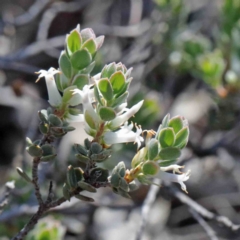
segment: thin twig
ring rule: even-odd
[[[213,213],[207,210],[207,209],[200,205],[185,194],[172,185],[165,183],[166,187],[167,185],[170,192],[170,193],[180,201],[196,211],[198,213],[205,218],[215,220],[220,223],[229,228],[233,231],[236,231],[240,229],[240,225],[237,225],[231,222],[228,218],[224,216],[220,216]]]
[[[37,199],[40,206],[43,205],[42,195],[41,195],[39,186],[38,181],[38,166],[40,162],[40,158],[39,157],[35,157],[33,160],[32,173],[32,182],[34,186],[35,190],[35,194]]]
[[[139,240],[141,240],[142,239],[144,230],[148,220],[149,212],[156,198],[157,194],[159,190],[159,186],[153,185],[151,185],[150,189],[148,192],[146,199],[145,199],[142,207],[141,216],[141,221],[140,226],[137,232],[136,238],[134,239]],[[158,179],[154,179],[153,183],[158,185],[160,184],[160,180]]]
[[[200,224],[207,234],[209,236],[210,240],[218,240],[218,237],[217,237],[215,232],[209,225],[202,217],[201,215],[197,213],[194,209],[190,208],[189,210],[192,215],[198,222]]]

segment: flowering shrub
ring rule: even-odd
[[[27,138],[27,151],[33,158],[32,179],[22,169],[17,168],[18,173],[27,181],[33,184],[35,189],[35,194],[38,200],[39,208],[37,212],[14,239],[22,239],[33,227],[44,212],[51,208],[59,205],[67,200],[70,201],[73,196],[83,201],[91,202],[95,200],[84,195],[83,191],[96,192],[99,187],[111,187],[113,192],[124,197],[130,198],[129,193],[137,188],[136,180],[143,184],[151,184],[151,178],[159,178],[165,181],[176,182],[180,184],[183,191],[187,192],[184,182],[188,180],[190,172],[182,173],[180,170],[183,166],[175,165],[181,154],[181,150],[188,144],[189,130],[187,120],[180,116],[170,118],[169,114],[165,116],[157,131],[149,130],[142,130],[141,126],[128,120],[141,108],[143,100],[132,106],[128,107],[129,86],[132,80],[131,75],[132,68],[128,69],[121,63],[111,63],[105,66],[100,73],[94,76],[90,75],[94,67],[94,58],[104,41],[104,36],[96,37],[92,29],[82,29],[78,25],[66,38],[66,45],[59,58],[59,69],[51,68],[47,71],[40,69],[37,81],[45,77],[50,107],[39,111],[39,117],[40,121],[39,128],[43,136],[40,140],[33,141]],[[38,165],[42,162],[53,161],[57,154],[53,144],[55,140],[76,129],[71,126],[71,122],[82,122],[88,137],[84,141],[83,145],[76,143],[76,162],[66,168],[66,179],[62,189],[63,197],[54,201],[52,191],[52,182],[50,185],[47,200],[43,201],[38,180]],[[124,162],[119,162],[110,173],[98,164],[108,159],[112,153],[112,144],[132,142],[137,143],[137,152],[131,161],[131,169],[127,169]],[[173,173],[166,172],[171,170]]]

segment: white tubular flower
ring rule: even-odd
[[[157,176],[162,180],[164,181],[171,182],[176,182],[180,184],[181,185],[181,189],[187,193],[188,193],[186,187],[186,185],[182,182],[184,182],[188,180],[190,176],[190,169],[188,172],[184,173],[178,175],[164,172],[165,171],[160,170]],[[162,169],[161,167],[160,169]]]
[[[62,101],[62,98],[57,88],[54,77],[55,73],[56,74],[61,72],[51,67],[48,71],[42,70],[41,70],[38,72],[35,73],[39,74],[38,79],[35,81],[37,82],[41,79],[39,78],[45,77],[48,94],[49,99],[48,102],[49,102],[51,106],[57,107],[57,106],[61,105]]]
[[[96,124],[100,122],[100,119],[95,110],[93,107],[92,102],[94,101],[93,96],[92,90],[89,85],[85,85],[83,89],[84,90],[77,89],[73,90],[73,95],[78,95],[73,97],[68,104],[73,105],[83,104],[84,113],[86,110]]]
[[[173,171],[174,175],[176,172],[181,174],[182,172],[179,170],[185,167],[184,166],[176,165],[169,165],[171,166],[164,167],[160,167],[160,170],[165,171]]]
[[[133,132],[132,130],[133,126],[132,122],[129,126],[127,122],[126,122],[124,126],[121,127],[121,129],[115,132],[111,132],[111,131],[104,133],[103,138],[104,142],[108,145],[110,145],[118,143],[123,143],[132,142],[137,143],[138,149],[141,145],[142,140],[143,142],[143,138],[141,135],[142,131],[141,127],[135,126],[136,128],[136,132]]]
[[[138,111],[141,107],[143,103],[143,100],[139,102],[129,109],[125,110],[127,111],[125,112],[119,116],[117,116],[114,120],[110,122],[109,127],[113,129],[116,128],[117,128],[123,124]]]

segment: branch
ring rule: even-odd
[[[142,207],[141,216],[141,221],[140,226],[137,232],[136,238],[134,239],[139,240],[141,240],[142,239],[144,230],[147,223],[148,218],[149,214],[149,212],[156,198],[156,196],[159,190],[159,186],[153,185],[151,185],[150,189],[148,192],[146,199],[145,199]],[[160,184],[160,180],[158,179],[154,179],[153,183],[156,184]]]
[[[201,215],[197,213],[194,209],[190,208],[189,210],[192,215],[198,222],[203,228],[211,240],[218,240],[218,237],[217,237],[215,232],[214,231],[209,225],[202,217]]]
[[[40,208],[43,204],[43,202],[38,183],[38,166],[40,162],[40,158],[38,157],[37,157],[33,159],[32,174],[32,182],[34,186],[35,190],[35,194],[38,201]]]
[[[167,185],[170,192],[170,193],[180,201],[185,204],[191,208],[196,212],[205,218],[217,221],[218,222],[229,228],[233,231],[236,231],[240,229],[240,225],[237,225],[231,222],[228,218],[224,216],[220,216],[209,211],[207,209],[200,205],[185,194],[172,185],[168,184],[165,183],[166,187]]]

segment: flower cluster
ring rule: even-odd
[[[181,166],[175,164],[181,153],[181,149],[187,145],[189,131],[187,121],[179,116],[172,118],[167,114],[157,132],[147,130],[142,131],[142,127],[128,120],[141,108],[143,100],[128,108],[129,87],[132,80],[131,75],[132,68],[128,69],[121,63],[112,63],[105,66],[100,73],[94,76],[90,75],[95,63],[93,59],[103,43],[104,36],[96,37],[91,29],[80,30],[79,26],[66,36],[66,46],[59,59],[59,69],[50,68],[48,71],[40,70],[37,82],[40,78],[45,77],[51,110],[42,110],[39,114],[41,121],[40,129],[49,143],[47,145],[49,153],[44,154],[44,147],[32,142],[28,143],[28,152],[33,156],[39,156],[43,159],[52,159],[57,155],[50,143],[57,137],[62,136],[73,129],[68,124],[72,122],[82,122],[85,130],[89,137],[84,141],[84,145],[76,144],[76,158],[86,167],[82,169],[77,165],[68,167],[63,192],[65,198],[69,200],[73,195],[84,201],[92,201],[92,199],[79,194],[82,190],[93,192],[100,186],[111,186],[114,192],[128,198],[128,193],[136,188],[135,179],[144,184],[151,184],[149,178],[157,177],[165,181],[178,182],[184,191],[186,191],[185,181],[188,180],[190,174],[180,172]],[[112,152],[110,147],[114,144],[132,142],[137,144],[138,151],[132,160],[131,169],[127,169],[122,161],[115,167],[110,176],[106,169],[97,166],[97,163],[107,160]],[[146,131],[145,147],[141,148],[144,141],[143,135]],[[173,174],[165,172],[173,170]]]

